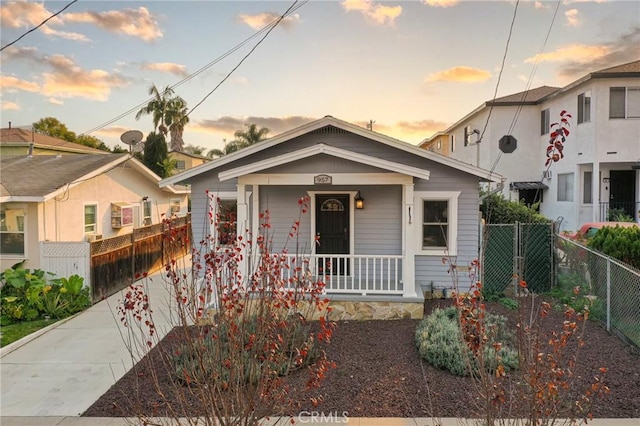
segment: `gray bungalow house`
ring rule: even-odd
[[[469,263],[479,256],[479,182],[500,183],[502,178],[494,173],[334,118],[326,116],[236,152],[162,180],[160,187],[179,183],[191,185],[193,242],[210,238],[224,244],[223,237],[209,219],[220,206],[237,210],[237,233],[249,228],[255,236],[260,232],[260,212],[269,211],[274,250],[280,251],[286,243],[292,223],[299,218],[298,199],[309,196],[309,212],[301,217],[299,247],[310,257],[313,273],[323,278],[337,318],[367,318],[422,317],[423,288],[433,287],[452,288],[452,277],[442,259],[449,255],[462,271],[468,270]],[[461,287],[470,285],[465,273],[461,274]]]

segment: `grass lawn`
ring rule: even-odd
[[[46,327],[56,322],[56,320],[36,320],[34,321],[28,321],[9,325],[1,327],[0,347],[3,347],[20,339],[38,330]]]

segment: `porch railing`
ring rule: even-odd
[[[303,269],[308,270],[313,278],[324,281],[327,294],[389,295],[403,293],[402,274],[402,255],[371,256],[367,255],[332,254],[317,254],[315,255],[287,255],[288,267],[283,270],[283,279],[288,279],[294,273],[296,264],[304,264]]]
[[[620,213],[630,217],[637,221],[640,217],[640,201],[636,202],[599,202],[599,221],[618,221]]]

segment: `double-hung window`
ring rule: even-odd
[[[544,135],[549,133],[550,129],[550,109],[546,109],[541,111],[541,117],[540,126],[541,135]]]
[[[417,254],[434,255],[456,255],[457,249],[458,205],[458,198],[461,192],[445,192],[438,191],[434,192],[418,191],[415,194],[415,202],[417,218],[417,223],[420,228],[416,234],[418,238],[417,249]]]
[[[566,173],[564,174],[558,174],[557,201],[566,201],[573,202],[574,177],[574,173]]]
[[[592,178],[593,174],[592,171],[583,171],[583,204],[592,204],[592,196],[593,182]]]
[[[640,118],[640,87],[610,87],[609,112],[609,118],[620,118],[624,119],[633,118]]]
[[[11,257],[20,257],[25,255],[25,228],[26,206],[8,203],[0,205],[0,255]]]
[[[97,220],[97,204],[84,204],[84,229],[85,233],[98,233]]]
[[[218,247],[226,245],[233,244],[236,239],[237,225],[237,192],[222,192],[214,196],[210,197],[210,212],[211,216],[210,239],[210,246],[214,246]]]
[[[143,201],[142,206],[143,207],[142,224],[144,226],[148,226],[152,224],[152,200],[147,199]]]
[[[590,90],[578,95],[578,112],[577,123],[579,124],[587,122],[590,122],[591,104],[591,94]]]

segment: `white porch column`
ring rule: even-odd
[[[260,231],[260,196],[259,198],[260,185],[256,184],[252,184],[252,216],[251,220],[252,240],[252,251],[255,255],[257,248],[257,241]]]
[[[597,151],[594,154],[594,160],[592,164],[592,217],[592,221],[596,222],[601,221],[601,218],[599,217],[600,207],[600,163],[599,163]]]
[[[244,184],[237,184],[237,230],[236,228],[237,236],[242,236],[242,243],[246,243],[247,239],[248,213],[248,209],[246,197],[246,189]],[[248,253],[247,246],[241,251],[242,259],[238,264],[240,273],[242,274],[243,278],[246,278],[248,273],[248,261],[247,257]]]
[[[414,233],[418,231],[416,223],[414,204],[414,183],[403,184],[403,198],[402,203],[403,207],[402,222],[402,251],[403,259],[402,263],[403,297],[412,298],[418,297],[416,292],[415,273],[415,254]]]

